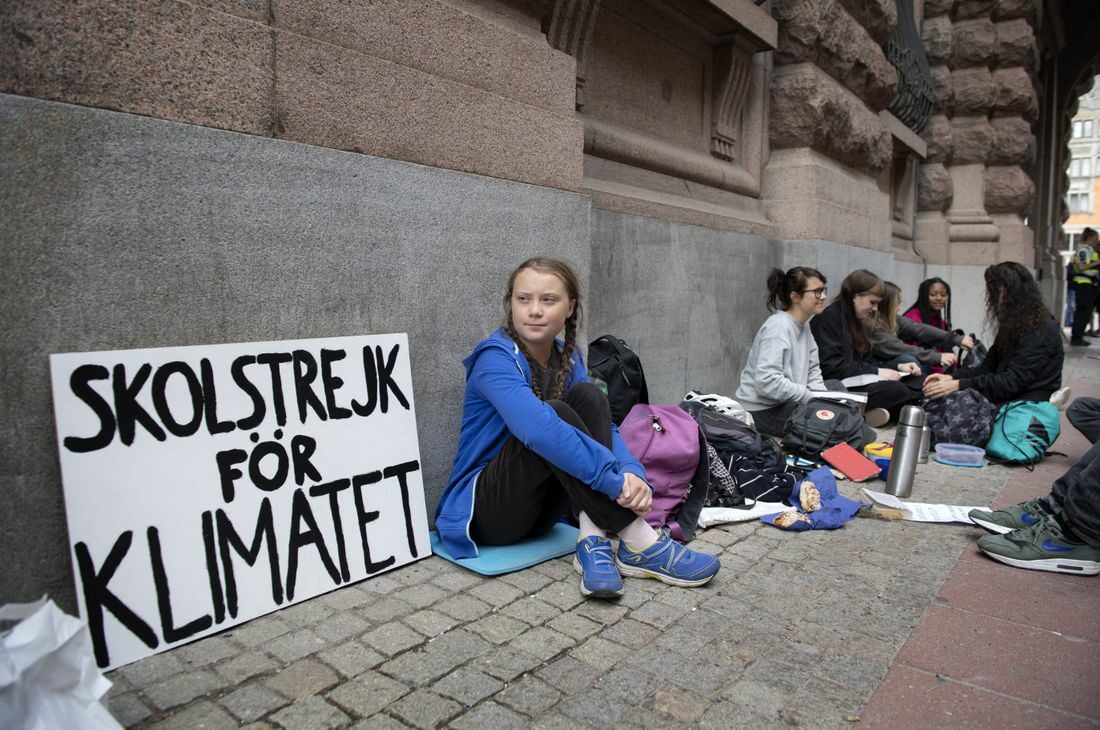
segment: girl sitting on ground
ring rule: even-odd
[[[902,315],[903,319],[930,326],[946,332],[951,332],[951,290],[947,282],[937,276],[924,280],[919,286],[917,300]],[[900,337],[909,345],[920,346],[925,343],[915,338]],[[944,372],[944,367],[937,365],[932,368],[932,372]],[[941,347],[933,347],[938,351],[946,351]]]
[[[720,569],[718,558],[677,545],[664,530],[657,532],[641,517],[650,510],[652,495],[643,466],[627,449],[611,419],[608,399],[588,378],[576,341],[581,309],[578,278],[567,262],[538,256],[522,263],[510,276],[504,296],[504,325],[478,344],[463,362],[467,371],[462,423],[452,474],[436,511],[436,525],[443,544],[456,558],[477,556],[477,545],[507,545],[546,533],[570,510],[579,517],[580,534],[573,566],[581,575],[581,591],[585,596],[607,598],[623,594],[622,575],[655,578],[672,585],[695,586],[708,582]],[[616,533],[621,541],[615,553],[607,534]]]
[[[840,293],[824,311],[809,322],[818,348],[823,378],[837,380],[864,375],[877,376],[878,380],[865,385],[849,387],[848,391],[861,392],[867,395],[865,417],[869,426],[881,427],[897,416],[903,406],[919,400],[919,384],[915,389],[900,381],[903,374],[919,374],[921,368],[913,363],[902,363],[897,369],[882,367],[872,354],[871,342],[861,322],[875,315],[876,308],[885,294],[885,283],[871,271],[860,269],[849,274],[841,284]]]
[[[798,405],[809,400],[815,391],[827,390],[820,369],[817,345],[808,324],[810,318],[824,311],[827,291],[825,276],[815,269],[807,267],[794,267],[785,272],[775,268],[769,276],[767,306],[773,312],[759,329],[752,343],[736,394],[737,400],[752,414],[754,423],[759,431],[777,437],[783,437],[785,423]]]
[[[922,390],[927,397],[937,398],[962,389],[973,388],[995,404],[1021,400],[1032,401],[1046,401],[1060,388],[1064,355],[1061,332],[1058,322],[1043,303],[1035,278],[1027,268],[1016,262],[1004,262],[988,267],[985,272],[987,315],[997,334],[985,360],[975,368],[961,368],[952,374],[935,374],[928,377]]]
[[[902,362],[916,362],[925,374],[929,374],[934,366],[947,370],[956,364],[957,358],[952,349],[957,346],[969,349],[974,341],[968,336],[959,335],[932,326],[919,323],[906,317],[898,317],[902,294],[900,288],[892,282],[884,282],[885,292],[882,300],[877,308],[877,316],[872,320],[866,320],[873,355],[886,367],[896,367]],[[929,347],[915,346],[913,342]]]

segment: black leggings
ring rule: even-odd
[[[505,545],[546,533],[571,507],[578,513],[583,512],[601,529],[617,532],[637,519],[635,513],[550,463],[532,451],[513,435],[508,437],[501,451],[487,464],[478,477],[470,535],[480,544]],[[611,448],[611,414],[607,397],[591,383],[579,383],[570,389],[563,399],[547,401],[561,419],[605,446]]]
[[[901,408],[906,405],[919,403],[922,397],[921,386],[923,378],[919,376],[912,376],[899,381],[879,381],[865,386],[848,389],[854,392],[866,394],[868,399],[866,409],[883,408],[890,412],[891,417],[895,419],[899,416]]]

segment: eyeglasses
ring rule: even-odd
[[[819,287],[819,288],[808,290],[802,290],[798,293],[805,294],[809,293],[814,295],[816,298],[821,299],[826,298],[828,290],[827,287]]]

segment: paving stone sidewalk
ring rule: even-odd
[[[723,569],[709,585],[695,589],[673,588],[654,581],[627,579],[627,594],[617,601],[583,600],[569,557],[513,574],[486,579],[434,556],[111,672],[110,710],[125,726],[167,728],[569,727],[769,727],[776,726],[849,727],[859,716],[963,550],[982,532],[973,526],[923,524],[856,518],[840,530],[788,533],[758,522],[717,527],[702,532],[691,547],[721,556]],[[920,467],[912,497],[917,501],[987,506],[1000,495],[1012,470],[998,466],[963,470],[931,463]],[[841,492],[856,497],[858,487],[842,482]]]

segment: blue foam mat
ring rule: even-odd
[[[457,565],[483,575],[498,575],[516,571],[574,552],[579,533],[578,528],[562,523],[557,523],[550,531],[541,536],[505,546],[478,546],[479,554],[472,558],[456,558],[449,554],[442,544],[436,530],[429,533],[431,548],[434,554]]]

